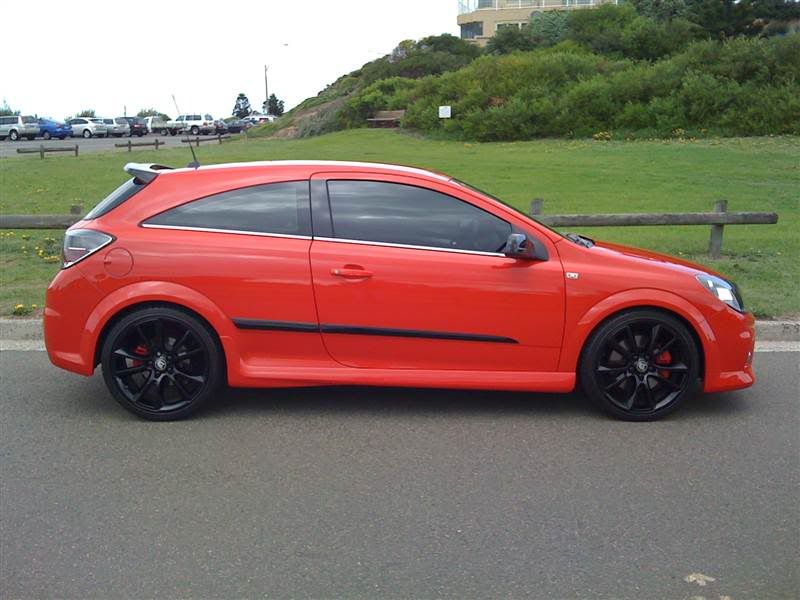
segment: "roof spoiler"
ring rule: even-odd
[[[136,163],[127,163],[124,167],[125,171],[139,181],[143,183],[149,183],[156,178],[161,170],[171,170],[171,167],[156,164]]]

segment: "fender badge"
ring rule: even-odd
[[[575,280],[579,278],[579,273],[575,272],[566,272],[565,275],[567,279],[571,279]]]

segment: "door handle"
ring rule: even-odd
[[[344,267],[340,268],[334,268],[330,271],[332,275],[349,279],[362,279],[372,277],[373,273],[362,268],[358,267]]]

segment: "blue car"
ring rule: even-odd
[[[73,135],[71,126],[52,120],[41,118],[39,119],[40,135],[47,140],[53,138],[64,139]]]

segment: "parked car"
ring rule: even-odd
[[[108,136],[120,137],[132,135],[129,123],[126,117],[118,117],[116,118],[103,118],[102,121],[107,127]]]
[[[131,177],[65,233],[63,267],[48,288],[44,321],[45,340],[50,359],[56,366],[89,376],[100,363],[107,387],[123,407],[147,419],[164,420],[186,417],[215,396],[221,385],[263,387],[348,384],[570,392],[579,381],[585,393],[617,418],[648,421],[668,414],[702,387],[708,393],[753,385],[754,322],[734,284],[703,266],[648,251],[557,233],[491,196],[447,176],[410,167],[362,163],[279,161],[170,170],[163,166],[128,164],[125,169]]]
[[[41,118],[38,121],[40,136],[47,140],[53,138],[57,138],[62,140],[73,135],[71,127],[67,124],[49,119]]]
[[[209,114],[202,115],[198,114],[188,114],[178,116],[176,120],[179,123],[181,131],[193,135],[206,135],[215,132],[215,125],[213,117]]]
[[[107,128],[102,119],[81,117],[76,117],[68,121],[68,125],[70,125],[74,136],[80,136],[84,138],[99,137],[106,137],[107,133]]]
[[[228,124],[222,119],[218,119],[214,121],[215,129],[215,134],[225,134],[229,132]]]
[[[159,134],[164,136],[171,135],[176,135],[181,132],[184,126],[184,121],[168,120],[164,120],[159,117],[148,117],[144,119],[150,133]]]
[[[14,115],[10,116],[0,116],[0,139],[4,140],[7,138],[12,141],[16,141],[23,137],[32,140],[39,134],[39,127],[38,118],[31,116],[25,116]]]
[[[234,120],[227,123],[227,131],[232,134],[239,133],[246,129],[247,127],[246,123],[241,120]]]
[[[128,122],[129,126],[129,136],[131,137],[134,135],[141,137],[148,133],[148,129],[144,119],[140,117],[122,117]]]

